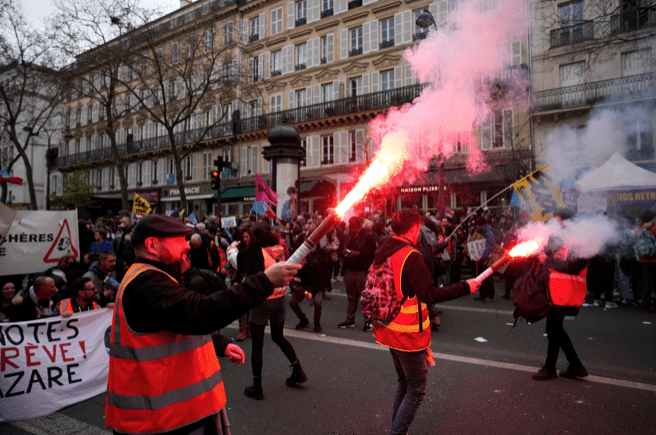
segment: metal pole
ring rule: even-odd
[[[46,210],[50,210],[50,175],[51,171],[50,156],[51,138],[49,133],[48,138],[47,147],[46,160],[47,170],[46,203]]]

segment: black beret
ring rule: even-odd
[[[148,237],[173,237],[186,236],[194,233],[193,228],[187,226],[175,218],[164,215],[147,215],[138,222],[134,228],[131,235],[131,242],[133,246],[143,244]]]

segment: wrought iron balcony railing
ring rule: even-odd
[[[249,38],[249,42],[254,42],[258,40],[259,40],[259,34],[251,34]]]
[[[550,31],[550,44],[551,48],[555,48],[594,39],[594,21],[585,21],[573,25]]]
[[[335,116],[351,114],[369,110],[381,109],[392,106],[396,106],[412,102],[421,92],[424,86],[418,84],[410,86],[327,102],[248,118],[243,120],[218,125],[210,129],[202,139],[207,140],[221,138],[257,130],[271,128],[282,123],[282,119],[287,119],[289,123],[300,123]],[[170,147],[169,136],[160,136],[155,138],[133,141],[119,145],[119,153],[123,156],[131,154],[166,149]],[[87,163],[99,160],[108,159],[113,157],[112,149],[108,147],[64,156],[59,156],[56,161],[56,167]],[[193,143],[201,139],[204,128],[190,130],[185,133],[175,133],[175,140],[177,144]]]
[[[305,17],[295,20],[295,27],[298,27],[306,24],[307,23],[307,19],[308,18]]]
[[[656,10],[644,8],[633,8],[616,15],[611,15],[611,34],[617,34],[641,29],[656,26]]]
[[[321,12],[321,18],[326,18],[331,16],[335,13],[334,12],[333,8],[328,8],[330,9],[326,9]]]
[[[424,31],[416,33],[413,36],[413,41],[426,39],[428,36],[429,32],[427,31]]]
[[[305,63],[301,63],[303,64],[299,64],[295,65],[295,71],[298,71],[303,70],[307,68],[307,64]]]
[[[360,55],[363,53],[363,48],[361,47],[357,48],[356,48],[349,51],[349,57]]]
[[[359,7],[363,5],[363,1],[361,0],[352,0],[348,2],[348,10],[351,10],[355,8]]]
[[[387,40],[380,43],[380,48],[381,50],[389,47],[393,47],[395,42],[394,38],[391,38]]]
[[[638,98],[642,99],[656,97],[656,73],[643,74],[567,87],[538,92],[533,95],[535,100],[533,113],[537,113],[555,110],[580,107],[595,104],[609,97],[614,101],[620,101]]]

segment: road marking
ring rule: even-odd
[[[12,422],[10,425],[36,435],[49,435],[65,433],[70,434],[99,435],[111,435],[112,432],[86,423],[59,413],[55,413],[47,416],[21,421]]]
[[[378,344],[349,339],[327,336],[322,336],[312,333],[294,330],[285,328],[284,334],[287,336],[327,343],[350,346],[369,349],[388,351],[387,347]],[[449,354],[440,353],[433,351],[434,358],[447,361],[460,362],[471,364],[519,371],[532,373],[536,371],[536,367],[495,361]],[[642,383],[598,376],[590,375],[583,380],[587,381],[647,391],[656,392],[656,385]],[[238,329],[239,327],[237,322],[227,326],[227,328]],[[271,333],[267,327],[266,333]]]

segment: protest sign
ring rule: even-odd
[[[483,238],[477,240],[468,242],[467,247],[470,257],[472,261],[479,261],[482,256],[486,246],[486,240]]]
[[[225,216],[227,217],[222,217],[221,220],[222,227],[226,229],[237,226],[236,220],[236,216]]]
[[[0,323],[0,398],[2,402],[0,409],[0,422],[27,419],[47,415],[65,407],[106,392],[109,363],[109,356],[106,344],[111,326],[113,309],[101,309],[75,314],[70,318],[54,317],[24,322]]]
[[[58,260],[66,255],[73,255],[79,259],[79,244],[77,211],[26,211],[18,210],[10,223],[4,219],[8,219],[6,214],[0,214],[3,225],[10,224],[8,234],[0,239],[0,276],[19,274],[40,273],[57,264]]]

